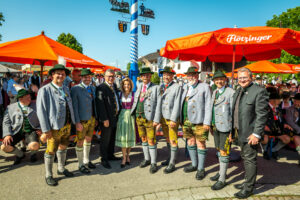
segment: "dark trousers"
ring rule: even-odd
[[[116,135],[116,127],[104,127],[101,123],[100,127],[101,131],[100,144],[100,152],[101,160],[106,160],[106,161],[110,158],[114,156],[115,141]]]
[[[244,142],[240,142],[241,152],[241,156],[243,160],[244,164],[245,172],[245,177],[244,188],[248,191],[253,191],[255,182],[256,182],[257,170],[257,153],[258,145],[249,145],[249,144]]]

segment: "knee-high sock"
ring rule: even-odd
[[[152,145],[154,146],[149,146],[149,151],[151,159],[151,164],[156,164],[157,150],[157,149],[156,145]]]
[[[169,164],[171,164],[175,165],[177,150],[178,152],[178,147],[171,147],[171,154]]]
[[[18,157],[22,157],[24,154],[24,152],[19,149],[15,147],[13,151],[7,153],[12,154],[13,154],[17,156]]]
[[[91,146],[91,142],[87,143],[89,142],[84,142],[83,147],[83,162],[84,164],[88,164],[90,160],[89,159],[90,152]]]
[[[187,146],[190,157],[192,162],[192,166],[195,167],[197,167],[197,147],[196,145],[192,146],[188,146],[190,145]]]
[[[200,170],[204,169],[204,165],[207,152],[207,149],[197,149],[198,155],[198,170]]]
[[[298,158],[300,162],[300,146],[297,146],[296,148],[297,154],[298,152]]]
[[[44,155],[44,159],[45,167],[46,177],[52,176],[53,175],[52,172],[53,165],[54,159],[54,155],[52,155],[45,153]]]
[[[277,152],[278,151],[286,145],[287,144],[283,143],[280,139],[279,142],[272,148],[272,152]]]
[[[78,159],[78,165],[80,168],[83,164],[83,147],[80,147],[76,146],[75,148],[77,157]]]
[[[58,150],[56,154],[57,154],[58,166],[58,170],[59,172],[63,172],[65,169],[64,165],[65,167],[66,155],[67,151],[66,149],[64,150]]]
[[[143,142],[142,145],[144,156],[145,160],[149,161],[150,160],[149,147],[147,142]]]
[[[220,156],[219,159],[220,164],[220,168],[219,175],[220,173],[219,181],[225,182],[227,169],[228,167],[229,160],[229,156]]]

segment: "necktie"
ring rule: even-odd
[[[58,89],[60,93],[60,94],[64,99],[65,97],[65,92],[64,92],[62,87],[59,87]]]
[[[165,92],[168,87],[168,84],[166,84],[164,88],[164,90]]]
[[[142,94],[141,92],[140,102],[143,102],[144,100],[147,87],[146,85],[143,85]]]

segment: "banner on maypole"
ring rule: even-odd
[[[118,21],[118,27],[120,32],[124,32],[123,33],[127,31],[127,23],[123,21]]]
[[[143,35],[148,35],[149,33],[150,25],[141,24],[142,31]]]

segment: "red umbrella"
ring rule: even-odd
[[[300,32],[285,28],[261,27],[249,27],[247,28],[224,28],[219,30],[191,35],[167,41],[165,47],[161,49],[161,55],[168,58],[173,59],[177,58],[180,60],[191,60],[204,61],[208,58],[210,61],[217,62],[233,62],[232,71],[232,77],[234,71],[235,61],[240,61],[244,56],[248,61],[263,60],[267,60],[277,58],[281,56],[281,51],[284,50],[293,55],[300,56]]]

